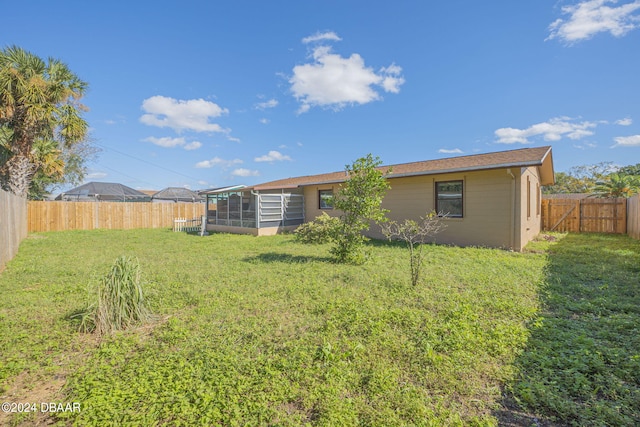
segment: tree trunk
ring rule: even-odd
[[[2,185],[7,190],[21,197],[27,197],[31,180],[36,172],[36,168],[27,157],[21,154],[17,154],[9,158],[9,159],[4,166],[2,172]]]

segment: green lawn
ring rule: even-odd
[[[203,237],[158,230],[41,233],[28,237],[0,277],[0,391],[3,401],[81,403],[81,412],[53,414],[49,420],[64,425],[237,425],[312,426],[493,425],[510,420],[539,418],[544,423],[560,420],[577,425],[629,425],[640,424],[640,337],[639,242],[621,236],[561,236],[557,242],[535,242],[527,254],[488,249],[429,246],[423,282],[415,288],[410,285],[408,254],[402,246],[374,242],[371,261],[363,266],[337,265],[328,258],[328,247],[298,244],[291,236],[255,237],[219,234]],[[101,341],[78,331],[71,316],[85,307],[88,287],[106,273],[119,254],[139,257],[155,321]],[[38,413],[4,417],[14,425],[30,425],[46,416]]]

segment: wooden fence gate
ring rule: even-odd
[[[627,234],[627,198],[599,198],[565,199],[557,199],[542,199],[542,230],[547,231],[574,232],[593,232]]]

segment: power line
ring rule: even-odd
[[[151,183],[137,178],[112,168],[105,165],[101,165],[101,167],[103,167],[114,172],[122,175],[138,182],[144,183],[149,185],[151,189],[155,187],[155,185]]]
[[[199,178],[196,178],[176,171],[165,167],[160,165],[158,165],[148,161],[118,150],[114,148],[105,146],[105,145],[98,143],[94,143],[97,145],[105,149],[114,151],[115,152],[147,164],[172,173],[178,175],[188,178],[192,180],[199,181]]]

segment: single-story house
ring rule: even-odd
[[[506,248],[519,251],[541,231],[541,186],[554,184],[554,172],[551,146],[537,147],[400,164],[380,167],[380,171],[392,170],[387,176],[390,186],[381,206],[389,210],[388,217],[393,220],[416,219],[434,210],[445,215],[446,229],[435,237],[437,242],[464,246],[471,245]],[[266,235],[293,229],[304,222],[311,221],[323,212],[333,215],[340,215],[331,207],[330,198],[348,178],[345,171],[289,178],[252,186],[212,191],[207,194],[208,230]],[[373,226],[368,233],[371,237],[383,237]]]
[[[99,182],[89,182],[60,194],[55,200],[72,201],[103,201],[126,202],[150,202],[151,196],[119,183]]]

